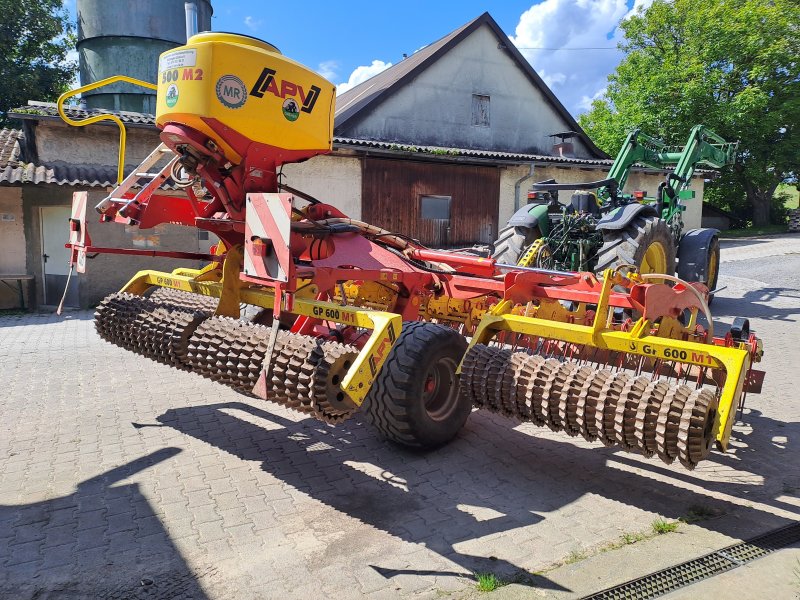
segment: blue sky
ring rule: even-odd
[[[320,72],[343,90],[374,74],[450,32],[488,10],[494,18],[571,112],[576,115],[588,108],[592,99],[603,93],[607,76],[619,62],[621,54],[614,49],[618,40],[617,23],[637,7],[649,5],[652,0],[508,0],[491,2],[476,0],[406,0],[401,3],[358,0],[343,1],[307,0],[303,2],[255,2],[251,0],[213,0],[212,29],[254,35],[274,44],[286,55]],[[67,0],[67,6],[74,7],[75,0]]]

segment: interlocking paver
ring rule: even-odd
[[[477,569],[513,575],[542,568],[577,550],[615,541],[624,532],[646,531],[656,515],[675,520],[696,505],[715,507],[721,515],[700,525],[732,536],[744,528],[768,528],[800,516],[792,491],[800,488],[797,441],[800,437],[799,373],[794,369],[800,316],[800,276],[772,284],[762,272],[750,273],[762,258],[800,249],[800,238],[781,238],[776,245],[740,252],[741,260],[723,257],[723,283],[730,286],[714,301],[721,331],[736,313],[748,315],[765,344],[766,393],[750,398],[730,455],[717,455],[693,472],[603,448],[541,428],[513,423],[499,416],[476,411],[453,444],[430,454],[403,451],[378,439],[358,417],[339,427],[329,427],[282,408],[239,395],[208,380],[137,357],[101,341],[93,332],[90,312],[0,318],[0,366],[8,376],[0,401],[0,597],[31,598],[62,589],[79,597],[135,597],[130,592],[148,573],[162,597],[225,598],[290,597],[375,598],[463,596],[473,587],[468,574]]]

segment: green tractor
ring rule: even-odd
[[[674,148],[635,129],[628,135],[606,178],[602,181],[560,184],[553,180],[535,183],[528,195],[528,204],[514,214],[495,242],[492,257],[504,264],[568,271],[593,271],[601,274],[606,268],[634,267],[641,273],[677,274],[683,280],[704,283],[711,291],[716,287],[719,270],[719,230],[703,228],[684,231],[682,216],[685,207],[681,201],[694,199],[694,191],[688,189],[695,168],[699,165],[721,168],[735,162],[737,143],[729,143],[702,125],[693,128],[685,147]],[[659,186],[655,197],[646,197],[645,192],[622,193],[630,171],[634,163],[661,169],[674,168]],[[566,206],[558,201],[558,191],[575,190]]]

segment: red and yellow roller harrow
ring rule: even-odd
[[[108,252],[206,260],[205,268],[138,272],[121,291],[106,298],[96,310],[96,329],[104,339],[165,364],[194,371],[251,396],[271,400],[330,423],[342,422],[360,408],[385,438],[410,446],[433,447],[451,440],[476,406],[568,434],[694,467],[716,445],[727,448],[735,413],[747,391],[758,391],[763,374],[750,367],[762,357],[761,343],[742,320],[723,338],[697,322],[700,315],[710,324],[705,286],[609,270],[601,276],[518,267],[467,254],[428,249],[400,234],[349,218],[333,206],[279,183],[279,166],[331,151],[334,89],[331,84],[259,40],[230,34],[204,33],[160,57],[157,122],[163,143],[132,172],[96,208],[101,219],[146,229],[166,222],[212,231],[221,241],[210,254],[93,247],[86,226],[86,193],[75,193],[69,246],[78,272],[85,271],[87,253]],[[166,192],[160,186],[170,178],[180,192]]]

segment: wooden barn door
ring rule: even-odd
[[[365,158],[362,177],[362,219],[385,229],[415,238],[424,244],[434,247],[452,247],[492,242],[496,237],[499,194],[499,169],[495,167],[443,164],[390,159]]]

